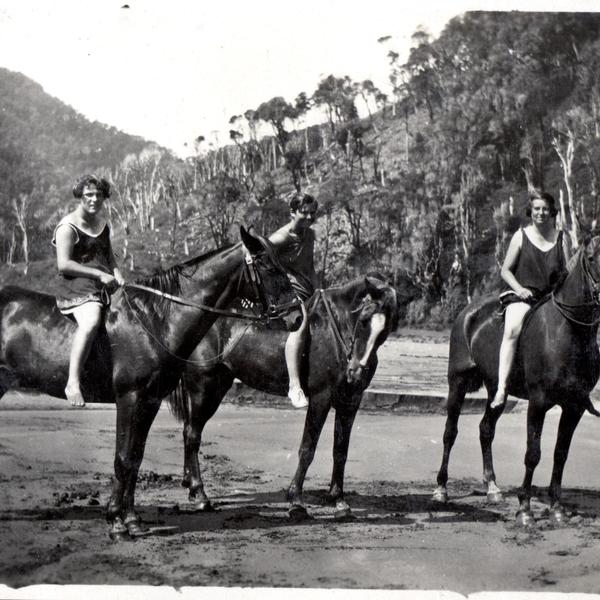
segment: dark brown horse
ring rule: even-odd
[[[397,306],[409,303],[415,296],[418,290],[407,278],[399,283],[396,290],[381,279],[367,276],[340,287],[317,291],[308,304],[311,335],[304,358],[304,387],[310,397],[299,454],[299,463],[288,492],[288,499],[291,504],[290,513],[299,518],[306,514],[302,501],[302,489],[305,476],[313,458],[321,431],[331,407],[335,408],[335,421],[332,477],[328,497],[336,506],[336,515],[340,517],[352,514],[343,497],[344,472],[352,427],[364,391],[371,381],[377,365],[376,351],[397,324]],[[224,317],[216,323],[189,359],[198,363],[186,366],[182,384],[183,393],[171,398],[173,411],[184,423],[185,455],[183,485],[189,488],[189,497],[198,510],[211,510],[210,501],[205,493],[198,460],[198,455],[203,428],[216,411],[236,377],[253,388],[280,396],[287,395],[288,378],[284,356],[286,334],[257,328]]]
[[[586,410],[600,417],[591,404],[589,395],[600,375],[600,359],[596,339],[600,317],[600,236],[587,241],[570,262],[567,276],[552,295],[532,310],[528,315],[520,338],[515,364],[509,380],[508,393],[528,400],[527,425],[527,448],[525,458],[525,474],[519,497],[518,523],[525,525],[533,522],[530,504],[532,478],[540,457],[540,440],[546,412],[558,404],[562,410],[554,456],[554,464],[549,491],[552,517],[558,524],[564,521],[565,513],[561,503],[561,487],[563,472],[573,434],[581,417]],[[451,331],[448,372],[449,389],[442,464],[437,477],[438,486],[433,499],[447,501],[448,460],[457,434],[457,424],[465,394],[486,385],[488,401],[480,426],[480,440],[483,458],[483,479],[488,488],[488,500],[494,502],[502,498],[500,489],[496,486],[492,455],[492,445],[497,421],[504,407],[489,408],[497,387],[498,358],[503,326],[497,299],[488,297],[466,307],[459,315]]]
[[[155,295],[147,290],[126,287],[115,294],[106,318],[106,328],[100,331],[83,373],[82,390],[87,401],[117,402],[117,425],[114,486],[107,510],[107,517],[112,526],[111,536],[118,539],[142,533],[134,507],[135,487],[148,433],[163,398],[173,390],[179,380],[187,358],[216,320],[218,314],[208,308],[224,309],[237,297],[248,298],[272,317],[271,322],[281,329],[293,330],[299,326],[302,316],[287,276],[274,255],[269,243],[251,235],[241,228],[242,244],[210,252],[164,271],[142,283],[177,298],[182,302]],[[0,397],[10,388],[31,388],[59,397],[64,397],[74,323],[59,313],[54,297],[15,287],[0,289]]]

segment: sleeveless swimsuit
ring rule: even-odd
[[[112,274],[110,266],[110,230],[106,223],[99,235],[93,236],[87,233],[69,221],[61,221],[55,229],[51,243],[56,247],[56,231],[60,226],[70,226],[76,234],[76,239],[73,249],[72,259],[85,266],[93,268]],[[101,282],[95,279],[84,277],[59,274],[57,297],[57,305],[62,314],[70,314],[77,307],[88,302],[95,302],[106,306],[110,305],[110,295]]]
[[[511,271],[520,284],[533,292],[533,296],[526,300],[521,299],[507,284],[500,296],[500,300],[503,306],[517,302],[524,302],[533,305],[552,290],[561,274],[566,271],[566,263],[562,245],[563,239],[563,231],[559,232],[555,244],[548,250],[544,252],[534,245],[522,229],[522,243],[518,261]]]
[[[308,229],[302,238],[290,232],[287,225],[278,230],[269,238],[276,250],[278,258],[287,272],[293,288],[301,300],[305,302],[314,292],[314,286],[313,281],[317,278],[314,266],[314,250],[315,236],[313,231]],[[272,237],[282,235],[284,239],[273,242]]]

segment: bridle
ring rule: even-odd
[[[172,302],[223,316],[259,322],[266,325],[275,320],[279,320],[301,304],[297,297],[288,302],[277,304],[273,303],[264,286],[256,261],[249,252],[246,252],[243,265],[238,282],[238,292],[244,279],[248,283],[254,297],[250,302],[251,306],[261,306],[260,314],[253,314],[232,309],[226,310],[194,301],[147,286],[135,283],[128,283],[124,287],[142,290],[166,299]],[[265,252],[277,269],[284,273],[285,271],[267,241],[260,237],[255,236],[260,240]]]
[[[295,308],[300,307],[300,301],[297,296],[292,300],[288,302],[277,304],[274,303],[268,294],[261,277],[260,271],[257,266],[256,259],[247,251],[244,258],[244,267],[241,272],[237,288],[239,293],[243,279],[248,284],[254,297],[251,306],[258,305],[262,308],[260,316],[241,316],[246,313],[228,314],[237,318],[249,318],[252,320],[261,320],[266,323],[268,323],[273,320],[278,320],[288,314]],[[260,240],[267,255],[276,268],[285,274],[285,270],[265,239],[257,236]]]
[[[342,334],[338,323],[333,313],[330,299],[328,298],[324,289],[317,289],[317,298],[313,306],[313,310],[317,307],[318,303],[322,302],[325,308],[334,338],[342,349],[345,356],[346,362],[350,362],[356,339],[360,318],[356,319],[349,344],[346,343]],[[376,303],[372,300],[365,296],[358,307],[350,311],[352,313],[363,312],[361,311],[368,306]]]

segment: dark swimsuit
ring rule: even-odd
[[[303,302],[310,298],[314,292],[313,280],[315,277],[314,260],[313,256],[315,239],[314,232],[310,229],[306,231],[303,237],[298,236],[293,234],[284,226],[274,233],[270,239],[277,234],[284,235],[284,242],[274,243],[277,253],[279,259],[287,273],[293,288],[296,293]]]
[[[563,248],[563,231],[559,232],[555,243],[549,250],[544,252],[534,245],[522,229],[522,243],[517,263],[511,270],[520,285],[532,291],[534,296],[525,300],[521,298],[507,285],[500,295],[500,300],[503,306],[518,302],[524,302],[531,305],[536,304],[540,299],[551,291],[556,284],[561,274],[566,271],[566,263]]]
[[[51,243],[56,247],[56,230],[61,226],[69,226],[75,231],[77,238],[74,245],[72,259],[80,264],[112,274],[110,263],[111,248],[110,241],[110,231],[107,223],[98,236],[93,236],[87,233],[69,221],[64,221],[56,227]],[[110,296],[103,284],[99,280],[84,277],[64,275],[60,274],[57,295],[57,306],[63,314],[69,314],[77,307],[88,302],[95,302],[107,307],[110,303]]]

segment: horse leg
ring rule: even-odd
[[[448,499],[447,488],[449,456],[457,436],[458,430],[458,422],[466,393],[467,383],[465,377],[455,375],[450,378],[449,385],[449,390],[447,402],[447,416],[443,438],[443,453],[442,462],[437,475],[437,487],[434,491],[433,496],[434,501],[446,502]]]
[[[214,510],[210,501],[205,492],[198,458],[201,442],[203,428],[219,407],[225,395],[232,386],[234,378],[230,371],[224,367],[219,366],[219,368],[195,378],[194,382],[186,381],[190,401],[189,410],[186,414],[183,433],[185,453],[182,486],[189,488],[189,498],[198,512],[209,512]]]
[[[19,388],[19,380],[17,376],[11,371],[9,367],[0,364],[0,399],[5,395],[8,390]]]
[[[346,412],[337,408],[336,409],[334,434],[333,465],[332,477],[329,491],[327,497],[329,501],[334,502],[336,506],[334,516],[336,520],[342,520],[352,518],[352,513],[349,505],[345,502],[343,493],[344,475],[351,433],[356,414],[362,394],[359,394],[358,402],[352,402],[354,409]]]
[[[557,438],[554,455],[554,460],[552,476],[549,491],[551,502],[551,516],[555,523],[559,525],[564,524],[566,517],[564,509],[560,502],[561,498],[561,488],[563,472],[573,435],[585,409],[578,407],[563,408],[558,430]]]
[[[111,525],[110,535],[112,539],[119,540],[126,539],[130,536],[136,536],[143,535],[144,531],[140,524],[140,520],[134,509],[134,499],[138,473],[143,457],[148,432],[161,404],[160,398],[147,398],[138,392],[131,392],[117,398],[117,436],[114,466],[115,475],[111,497],[107,509],[107,519]]]
[[[304,480],[308,469],[313,460],[319,437],[331,406],[329,395],[315,394],[311,399],[307,411],[302,439],[298,454],[299,459],[297,469],[288,490],[287,496],[290,503],[289,513],[290,517],[298,520],[307,517],[307,512],[304,506],[302,496]]]
[[[487,488],[487,500],[491,503],[499,503],[503,498],[501,489],[496,484],[496,478],[493,465],[492,444],[495,436],[496,424],[503,411],[506,404],[502,404],[495,408],[491,408],[491,402],[494,397],[495,393],[486,385],[488,393],[488,400],[484,414],[479,425],[480,435],[480,442],[483,464],[483,481]]]
[[[519,504],[519,509],[517,512],[517,523],[523,526],[528,526],[532,524],[534,520],[530,505],[532,480],[535,469],[539,463],[541,455],[541,436],[547,409],[541,401],[530,396],[527,417],[527,448],[525,456],[525,474],[521,489],[518,494]]]

